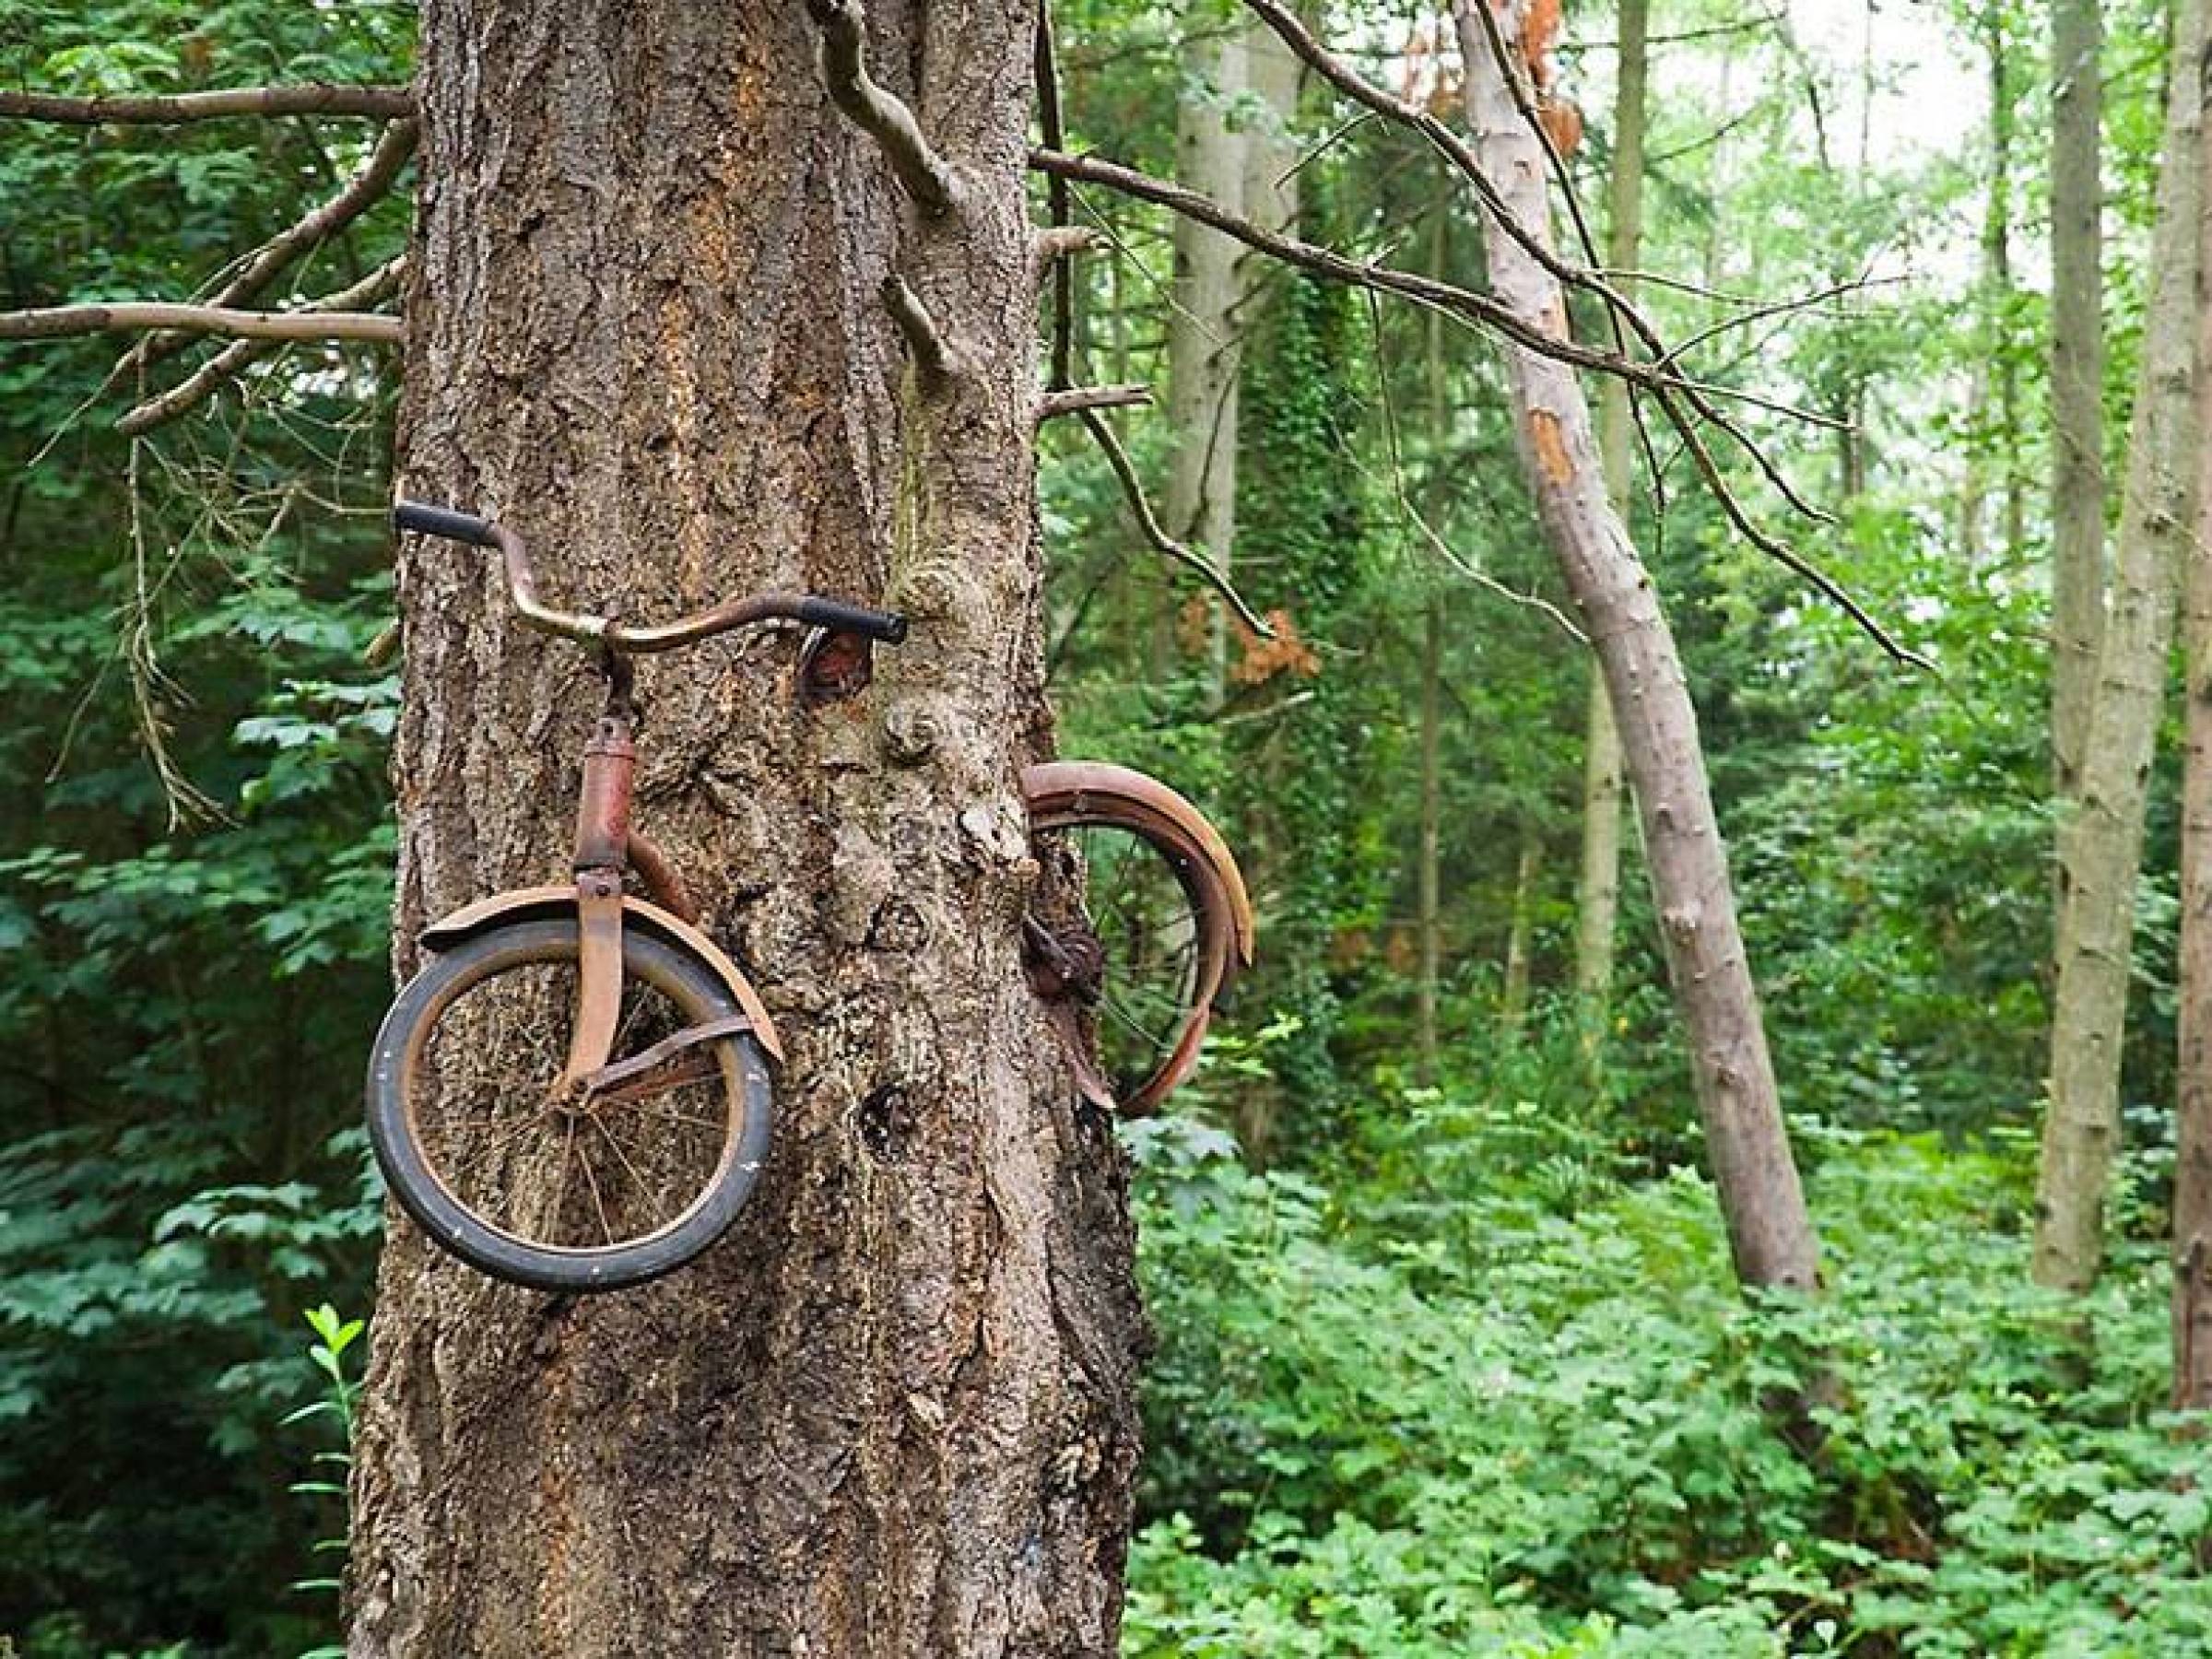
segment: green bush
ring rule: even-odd
[[[1826,1133],[1813,1192],[1828,1250],[1829,1294],[1816,1301],[1747,1302],[1733,1287],[1712,1192],[1693,1171],[1624,1185],[1593,1127],[1519,1103],[1418,1094],[1391,1103],[1359,1179],[1329,1190],[1299,1174],[1246,1172],[1207,1135],[1157,1132],[1142,1147],[1143,1262],[1161,1347],[1147,1396],[1147,1462],[1124,1645],[1130,1654],[2175,1653],[2200,1651],[2212,1631],[2212,1585],[2193,1564],[2212,1526],[2201,1453],[2160,1412],[2166,1363],[2162,1265],[2154,1248],[2129,1246],[2087,1305],[2060,1303],[2023,1282],[2030,1163],[2018,1146],[1947,1149],[1932,1137]]]

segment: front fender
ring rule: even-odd
[[[623,901],[624,924],[640,926],[695,954],[721,979],[753,1026],[764,1051],[778,1063],[784,1059],[782,1044],[764,1005],[735,962],[703,932],[660,907],[639,898],[626,896]],[[434,922],[422,932],[420,942],[425,948],[440,952],[500,924],[572,913],[576,901],[575,888],[563,884],[505,891],[476,901]]]

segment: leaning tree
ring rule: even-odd
[[[1544,361],[1626,378],[1668,422],[1739,528],[1849,606],[1833,585],[1746,519],[1712,450],[1741,430],[1627,300],[1549,243],[1532,151],[1487,137],[1522,175],[1499,190],[1478,153],[1433,114],[1366,81],[1273,0],[1249,6],[1328,88],[1437,150],[1487,211],[1499,261],[1557,285],[1537,306],[1338,253],[1181,186],[1063,148],[1048,31],[1030,4],[624,4],[612,0],[428,0],[415,89],[298,88],[117,102],[0,93],[0,116],[112,122],[321,110],[392,123],[361,177],[197,306],[87,306],[0,315],[0,338],[154,327],[235,337],[126,418],[172,418],[277,340],[338,336],[401,344],[400,488],[509,521],[536,546],[547,589],[581,608],[649,618],[767,586],[884,599],[914,623],[859,696],[824,702],[795,697],[788,641],[751,638],[640,671],[653,747],[640,791],[716,933],[745,957],[785,1037],[776,1143],[759,1193],[726,1242],[683,1274],[616,1298],[550,1298],[477,1277],[395,1221],[385,1250],[355,1479],[350,1648],[359,1654],[718,1653],[838,1656],[1112,1652],[1136,1457],[1133,1377],[1143,1343],[1120,1156],[1021,971],[1018,926],[1036,883],[1017,778],[1053,744],[1039,663],[1041,552],[1032,493],[1036,422],[1078,411],[1106,445],[1148,538],[1239,602],[1217,571],[1162,531],[1097,409],[1135,394],[1069,386],[1065,299],[1043,389],[1033,339],[1040,292],[1087,240],[1066,223],[1073,186],[1108,189],[1166,207],[1317,276],[1406,299]],[[394,760],[402,834],[394,949],[405,971],[424,923],[480,892],[543,878],[565,839],[569,736],[595,705],[590,662],[510,625],[497,572],[450,543],[409,543],[400,562],[406,706]],[[389,184],[414,147],[420,184],[407,261],[302,311],[252,310],[269,276]],[[1653,860],[1669,935],[1735,938],[1724,863]],[[1804,1284],[1810,1250],[1746,1250],[1744,1182],[1788,1163],[1776,1116],[1760,1162],[1715,1158],[1747,1278]],[[1748,975],[1732,963],[1716,990],[1680,949],[1693,1028],[1757,1032]],[[1677,678],[1643,657],[1606,667],[1614,690],[1687,709]],[[1712,838],[1643,758],[1647,827]],[[1524,84],[1522,5],[1505,0],[1492,41],[1506,91]],[[1736,1051],[1700,1048],[1700,1092],[1744,1088]],[[1609,321],[1596,345],[1560,327],[1569,290]],[[1700,768],[1693,723],[1659,724],[1671,768]],[[1647,582],[1616,525],[1603,538],[1618,582]],[[1031,224],[1024,171],[1047,174],[1050,226]],[[1555,454],[1529,418],[1538,465],[1576,461],[1578,437]],[[1665,626],[1640,597],[1639,651]],[[1771,1112],[1771,1076],[1756,1067],[1754,1113]],[[405,321],[368,311],[402,283]]]

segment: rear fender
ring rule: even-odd
[[[701,931],[659,906],[628,895],[622,902],[625,925],[636,925],[695,954],[723,981],[743,1013],[750,1019],[763,1049],[779,1064],[784,1059],[782,1044],[764,1005],[735,962]],[[420,936],[424,948],[441,952],[500,924],[572,914],[576,905],[575,888],[566,885],[551,885],[499,893],[472,903],[429,924]]]

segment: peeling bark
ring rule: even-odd
[[[1079,1100],[1019,971],[1018,928],[1031,882],[1017,771],[1046,751],[1032,487],[1034,286],[1022,181],[1033,14],[1028,6],[877,7],[869,59],[961,179],[957,205],[933,218],[904,201],[877,146],[830,106],[804,7],[573,0],[433,0],[422,16],[422,179],[400,448],[405,492],[508,518],[537,547],[548,595],[645,618],[768,585],[889,601],[915,622],[859,699],[803,712],[790,693],[791,640],[756,635],[641,665],[641,818],[688,876],[712,931],[754,974],[789,1047],[771,1163],[737,1229],[695,1265],[639,1291],[566,1301],[478,1279],[395,1217],[384,1255],[355,1473],[349,1652],[358,1655],[815,1654],[1101,1654],[1114,1650],[1136,1445],[1132,1375],[1140,1340],[1121,1164],[1108,1128]],[[583,654],[515,629],[483,562],[427,544],[403,566],[407,700],[394,760],[403,842],[395,933],[402,969],[423,923],[469,897],[559,869],[578,736],[597,706]],[[948,341],[946,373],[918,375],[879,293],[898,274]]]
[[[1649,577],[1606,494],[1588,406],[1573,373],[1555,360],[1510,345],[1502,347],[1524,465],[1549,545],[1596,650],[1622,737],[1677,1008],[1687,1030],[1699,1105],[1737,1275],[1747,1286],[1813,1289],[1818,1282],[1817,1244],[1790,1150],[1755,990],[1737,924],[1725,854],[1710,799],[1695,716],[1676,648]],[[1474,6],[1488,0],[1462,0],[1455,12],[1465,70],[1465,102],[1479,157],[1516,219],[1531,232],[1548,234],[1545,159],[1537,138],[1523,119]],[[1527,322],[1563,331],[1566,309],[1556,280],[1492,219],[1484,221],[1495,296]],[[1516,59],[1528,9],[1524,0],[1503,0],[1493,14]]]

